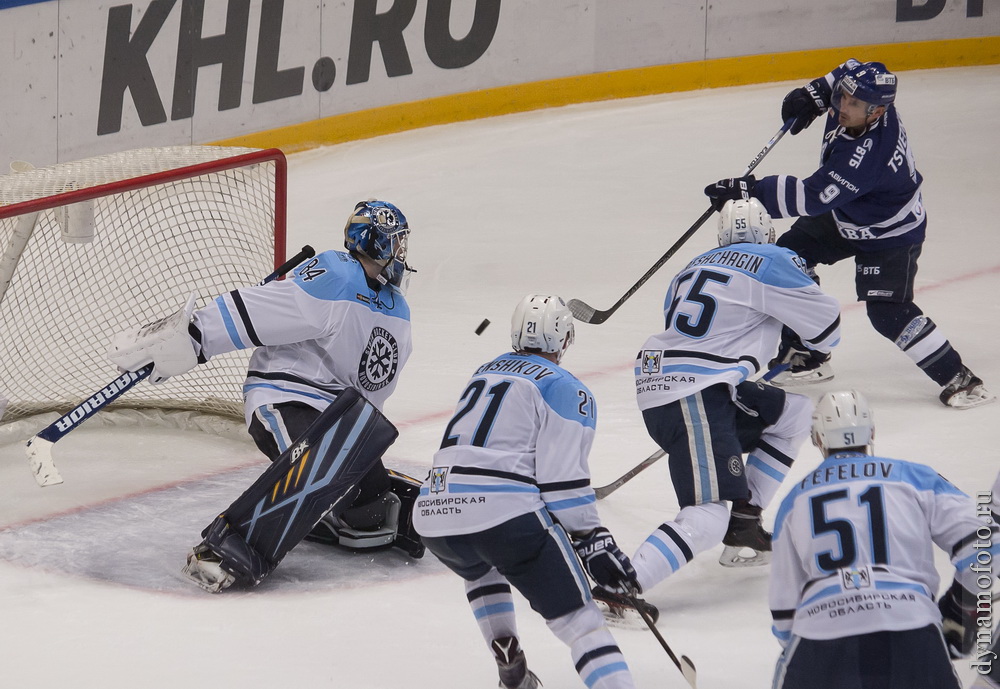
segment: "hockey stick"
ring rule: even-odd
[[[616,480],[607,485],[595,488],[594,491],[595,495],[598,500],[605,498],[633,478],[639,473],[650,466],[666,454],[665,450],[659,449],[658,450],[638,464],[638,465]]]
[[[638,465],[616,480],[604,486],[594,488],[595,497],[599,500],[605,498],[633,478],[642,471],[650,466],[664,456],[667,453],[661,449],[658,450],[638,464]],[[781,373],[789,368],[790,364],[786,363],[775,365],[761,376],[761,380],[768,382],[772,380]]]
[[[606,310],[597,310],[579,299],[572,299],[568,302],[568,306],[576,319],[589,324],[602,324],[616,311],[657,272],[706,221],[715,212],[713,207],[709,207],[701,216],[613,306]],[[756,156],[740,176],[744,177],[750,174],[783,136],[795,120],[789,118],[778,131]]]
[[[150,364],[135,371],[125,372],[27,441],[26,452],[31,470],[37,483],[43,487],[62,483],[63,479],[54,465],[52,454],[53,445],[96,413],[113,402],[151,374],[154,365]],[[307,244],[301,251],[257,284],[263,285],[283,276],[303,261],[314,256],[316,251]]]
[[[693,663],[687,656],[681,655],[679,659],[672,650],[658,630],[655,625],[646,612],[638,603],[633,593],[627,593],[623,595],[637,611],[647,626],[654,635],[664,650],[692,688],[696,689],[697,685],[696,669]]]

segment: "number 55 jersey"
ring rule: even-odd
[[[791,250],[770,244],[737,243],[705,252],[690,262],[671,282],[664,303],[665,329],[647,339],[638,355],[635,369],[637,398],[640,409],[645,410],[679,400],[717,383],[727,383],[734,387],[762,369],[762,364],[775,355],[783,324],[795,331],[809,348],[827,352],[840,341],[840,308],[836,299],[823,293],[815,282],[805,273],[803,260]]]

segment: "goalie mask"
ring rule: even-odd
[[[719,213],[719,220],[718,239],[720,247],[738,243],[773,244],[775,240],[775,233],[770,216],[762,204],[756,199],[742,200],[728,200]]]
[[[826,455],[838,450],[850,448],[866,448],[873,446],[874,432],[873,416],[866,398],[859,392],[852,390],[824,394],[818,401],[814,410],[811,435],[813,444]]]
[[[384,267],[378,277],[379,282],[392,285],[405,294],[409,279],[409,274],[416,271],[406,264],[409,229],[406,218],[396,206],[387,202],[371,199],[357,204],[345,227],[345,247],[350,251],[366,255]]]
[[[564,301],[559,296],[537,295],[528,295],[518,304],[512,316],[511,327],[511,340],[514,351],[553,353],[557,355],[557,363],[560,361],[565,351],[575,340],[575,328],[572,314]]]

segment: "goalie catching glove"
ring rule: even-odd
[[[183,308],[176,313],[146,325],[118,333],[113,337],[108,356],[122,371],[135,371],[153,363],[153,369],[149,379],[153,383],[161,383],[169,378],[189,371],[198,364],[198,357],[188,330],[195,304],[196,295],[192,294]]]
[[[587,572],[598,585],[616,593],[640,593],[641,589],[636,578],[636,573],[629,559],[619,548],[610,532],[605,527],[598,527],[587,534],[574,539],[574,547]]]

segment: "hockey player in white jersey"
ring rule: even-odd
[[[812,405],[808,398],[748,379],[762,371],[762,363],[774,355],[783,323],[796,331],[809,346],[826,353],[840,341],[840,310],[836,299],[824,294],[804,272],[801,259],[792,252],[774,245],[771,220],[758,201],[730,201],[720,210],[718,247],[695,258],[672,280],[664,303],[665,329],[649,338],[640,350],[635,368],[637,399],[649,434],[669,456],[670,475],[681,509],[674,519],[663,522],[637,550],[631,559],[643,592],[665,579],[699,553],[723,542],[726,546],[721,563],[732,566],[766,564],[770,552],[770,535],[762,527],[761,514],[776,492],[808,433]],[[739,556],[746,547],[756,552],[752,557]],[[750,453],[744,466],[742,454]],[[732,501],[731,515],[725,501]]]
[[[812,426],[812,440],[824,457],[823,462],[790,490],[782,502],[776,518],[769,598],[774,632],[784,649],[778,662],[773,686],[777,689],[840,689],[854,687],[958,689],[960,684],[949,659],[969,653],[976,630],[989,612],[990,590],[978,593],[979,563],[995,561],[1000,551],[997,525],[977,512],[976,502],[926,465],[871,454],[875,427],[869,405],[861,393],[848,391],[824,394],[817,403]],[[935,605],[940,579],[934,562],[934,545],[943,550],[956,568],[952,585]]]
[[[817,264],[834,264],[852,256],[856,264],[856,298],[864,303],[872,326],[907,355],[926,375],[942,387],[939,400],[952,408],[966,409],[993,401],[982,380],[973,374],[936,324],[914,302],[914,281],[928,223],[922,197],[922,177],[916,166],[911,145],[894,104],[898,78],[881,63],[850,60],[804,86],[793,90],[783,99],[781,120],[795,119],[789,133],[796,134],[825,113],[820,167],[806,178],[778,175],[721,180],[705,189],[715,205],[732,198],[757,198],[773,217],[799,217],[777,242],[801,255],[812,272]],[[827,354],[806,348],[786,329],[779,358],[791,366],[773,380],[775,385],[798,385],[824,381],[833,375]]]
[[[498,664],[501,689],[534,689],[541,684],[528,668],[518,640],[511,586],[519,590],[558,638],[568,645],[577,671],[589,689],[633,688],[631,673],[592,596],[577,555],[597,583],[624,591],[634,588],[634,571],[607,529],[601,526],[587,462],[596,427],[596,406],[590,390],[559,364],[574,337],[573,317],[563,300],[555,296],[529,295],[514,310],[511,332],[513,351],[479,366],[460,398],[456,414],[447,425],[440,448],[414,508],[414,523],[428,549],[465,581],[466,594],[481,631]]]
[[[977,630],[971,665],[976,669],[978,676],[973,684],[971,689],[1000,689],[1000,626],[994,613],[993,618],[993,631],[992,646],[987,648],[980,638],[984,630]],[[999,472],[992,487],[989,505],[989,518],[993,524],[1000,524],[1000,474]],[[1000,578],[1000,565],[994,562],[991,566],[992,573]],[[982,505],[981,496],[977,496],[977,504]],[[985,581],[977,580],[981,590]],[[992,607],[996,608],[996,598]],[[982,507],[979,512],[982,516]]]
[[[406,218],[395,205],[374,199],[358,203],[345,225],[345,251],[326,251],[298,266],[286,280],[232,290],[181,320],[175,331],[136,339],[131,331],[115,337],[110,358],[123,369],[134,370],[152,361],[155,367],[150,379],[155,382],[178,375],[225,352],[255,347],[243,389],[248,431],[261,451],[273,462],[296,442],[330,404],[351,387],[379,411],[394,389],[411,352],[410,311],[404,295],[411,269],[406,262],[409,227]],[[353,490],[358,494],[350,505],[341,505],[339,516],[329,515],[313,531],[317,537],[337,543],[342,530],[354,535],[349,539],[353,546],[382,545],[393,540],[399,517],[399,499],[391,489],[390,476],[377,456],[370,470]],[[214,580],[227,574],[218,570],[219,555],[203,544],[193,551],[184,572],[205,588],[217,591],[233,582]]]

